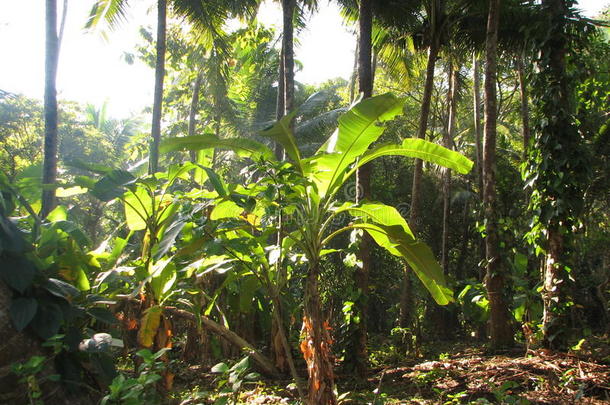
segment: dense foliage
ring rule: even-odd
[[[253,20],[229,31],[228,18],[254,14],[256,2],[168,2],[167,27],[155,37],[149,27],[141,27],[142,43],[125,58],[139,58],[160,73],[162,99],[155,108],[162,137],[157,145],[141,115],[117,120],[107,116],[106,108],[59,100],[57,117],[57,182],[43,183],[49,111],[40,101],[0,90],[0,387],[0,403],[97,403],[106,404],[181,403],[242,403],[244,391],[262,392],[260,380],[292,378],[295,390],[284,390],[294,403],[332,404],[347,400],[351,373],[383,369],[378,383],[351,403],[383,403],[386,394],[379,391],[387,368],[404,364],[408,358],[428,358],[449,341],[496,345],[498,337],[529,353],[540,346],[589,356],[605,364],[609,354],[592,346],[609,334],[610,276],[609,126],[610,96],[608,15],[585,20],[568,0],[545,0],[541,4],[502,0],[496,40],[485,27],[489,2],[437,0],[414,2],[413,8],[371,0],[374,86],[369,76],[373,97],[357,97],[357,65],[351,80],[335,79],[316,86],[296,82],[291,95],[287,41],[278,41],[280,33]],[[513,393],[514,381],[501,380],[486,396],[445,386],[429,394],[438,403],[530,403]],[[126,0],[97,0],[87,27],[117,23],[126,17]],[[577,382],[572,368],[558,377],[572,400],[609,394],[603,383]],[[450,376],[450,372],[435,364],[411,380],[419,395],[425,385]],[[497,72],[486,67],[485,117],[481,117],[480,67],[486,39]],[[299,27],[316,2],[281,1]],[[184,363],[212,379],[205,388],[190,384]],[[358,20],[361,2],[340,1],[349,24]],[[491,312],[499,301],[508,318],[498,329]],[[160,33],[163,39],[163,70],[158,65]],[[493,192],[493,204],[484,209],[484,192]],[[57,198],[54,207],[42,199],[49,192]],[[592,374],[603,365],[585,364]],[[505,26],[508,16],[515,16],[514,27]]]

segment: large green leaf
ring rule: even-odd
[[[106,202],[121,196],[126,190],[126,186],[135,182],[136,178],[130,173],[126,171],[117,169],[109,172],[96,183],[91,191],[93,195],[101,200]]]
[[[404,258],[408,263],[438,304],[445,305],[453,301],[452,291],[447,288],[444,275],[430,248],[422,242],[416,240],[406,221],[395,208],[379,203],[365,203],[357,206],[349,203],[337,208],[336,213],[347,211],[359,218],[360,222],[352,225],[352,227],[362,229],[369,233],[376,243],[392,254]]]
[[[361,223],[352,225],[352,227],[365,230],[375,241],[380,246],[384,248],[390,253],[405,259],[436,302],[440,305],[446,305],[454,300],[452,292],[446,285],[445,279],[441,268],[434,256],[430,248],[422,242],[414,240],[406,234],[400,225],[388,226],[369,223]]]
[[[348,202],[335,209],[335,213],[348,212],[354,216],[359,218],[364,222],[370,222],[381,225],[388,226],[400,226],[403,230],[411,239],[415,239],[415,238],[407,223],[400,213],[394,207],[379,203],[365,203],[358,205]]]
[[[32,320],[37,312],[38,306],[38,302],[35,298],[29,297],[20,297],[12,300],[9,312],[14,325],[16,330],[19,331],[23,330]]]
[[[403,156],[421,159],[456,171],[461,174],[467,174],[473,168],[473,163],[471,160],[459,153],[422,139],[412,138],[407,138],[400,144],[383,145],[368,151],[360,158],[357,164],[346,177],[348,177],[359,167],[379,157],[392,155],[395,156]]]
[[[152,269],[150,283],[154,297],[159,301],[161,301],[170,293],[173,286],[177,279],[176,266],[171,262],[171,258],[166,258],[155,263]]]
[[[283,117],[272,126],[261,132],[260,135],[267,137],[282,145],[288,156],[294,161],[301,172],[302,172],[301,161],[301,156],[295,140],[291,126],[293,120],[297,112],[295,111]]]
[[[213,169],[206,167],[201,167],[206,173],[209,181],[216,192],[222,197],[228,197],[228,190],[226,185],[222,179]]]
[[[35,333],[42,339],[46,340],[57,334],[63,320],[63,316],[62,311],[59,305],[53,302],[45,300],[40,300],[36,314],[30,324]]]
[[[238,218],[243,211],[243,208],[231,200],[220,200],[214,207],[210,215],[210,219],[217,220],[227,218]]]
[[[181,150],[189,150],[191,151],[217,148],[231,150],[241,156],[249,157],[253,158],[262,157],[269,159],[273,158],[273,153],[269,148],[262,144],[253,140],[244,138],[230,138],[222,139],[210,134],[180,137],[170,138],[162,141],[160,148],[160,153],[166,153]]]
[[[147,228],[147,220],[152,216],[153,210],[153,203],[149,191],[142,187],[138,187],[133,191],[127,191],[124,196],[124,203],[125,215],[128,228],[132,231],[143,230]]]
[[[384,131],[384,127],[377,124],[392,119],[401,112],[405,100],[388,93],[386,94],[366,99],[357,104],[339,118],[339,127],[334,133],[312,158],[305,160],[305,172],[308,177],[315,182],[321,196],[325,196],[328,192],[332,194],[339,188],[345,179],[343,174],[351,164],[365,152],[373,142],[375,142]]]
[[[177,237],[182,230],[186,224],[186,222],[184,219],[178,218],[169,225],[164,231],[162,237],[161,236],[159,242],[154,249],[153,254],[156,259],[159,259],[163,256],[168,252],[174,244]]]
[[[22,293],[32,284],[36,271],[34,264],[24,257],[20,255],[9,254],[8,253],[0,255],[0,279],[1,279],[12,288]]]

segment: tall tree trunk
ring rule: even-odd
[[[480,72],[480,67],[478,55],[474,51],[473,56],[473,115],[476,159],[475,161],[476,179],[477,183],[479,200],[482,205],[483,202],[483,161],[481,119],[481,95]],[[478,237],[478,254],[479,262],[482,263],[485,256],[485,243],[483,239]],[[478,273],[479,281],[483,282],[486,270],[482,265],[478,265]],[[479,335],[484,335],[484,328],[480,328]],[[479,219],[482,219],[479,213]]]
[[[483,179],[482,170],[483,166],[482,151],[481,111],[481,97],[480,90],[481,86],[480,81],[480,68],[478,56],[474,52],[473,57],[473,116],[475,140],[476,162],[475,169],[476,167],[476,175],[480,199],[483,200]]]
[[[369,235],[365,232],[360,243],[358,255],[362,266],[355,269],[355,284],[360,291],[360,295],[356,303],[360,319],[354,337],[354,344],[355,350],[350,361],[355,367],[356,374],[362,379],[366,376],[368,368],[367,333],[369,289],[369,277],[371,265],[371,251],[372,241]],[[359,6],[358,65],[358,75],[359,91],[364,98],[371,98],[373,90],[372,36],[372,24],[373,16],[371,0],[361,0]],[[371,199],[371,178],[372,166],[369,162],[356,172],[357,191],[356,200],[357,204],[360,197],[367,199]]]
[[[296,0],[282,0],[283,22],[283,39],[282,44],[284,83],[284,114],[287,114],[294,109],[294,33],[293,18],[296,5]]]
[[[522,132],[524,156],[527,156],[531,135],[529,112],[528,91],[526,82],[524,65],[523,60],[523,55],[521,54],[517,56],[516,63],[519,83],[520,95],[520,109],[522,124]]]
[[[278,120],[292,111],[294,107],[294,57],[293,18],[297,0],[282,0],[283,24],[283,35],[278,78],[278,89],[276,111],[276,116]],[[280,292],[276,290],[273,294],[273,313],[271,333],[272,337],[272,349],[276,366],[284,373],[287,366],[297,387],[300,397],[304,398],[300,380],[286,334],[282,316],[283,312]],[[283,285],[287,279],[285,266],[280,262],[278,266],[278,276],[276,280],[277,285]],[[283,241],[283,219],[280,212],[278,223],[277,244],[281,249]],[[276,144],[275,153],[278,159],[285,160],[285,154],[280,145]]]
[[[192,97],[189,111],[188,130],[188,136],[194,136],[196,129],[196,115],[198,111],[199,101],[199,96],[203,77],[202,73],[198,73],[194,83],[193,88]],[[197,160],[197,151],[190,151],[190,155],[191,161],[196,162]]]
[[[305,299],[303,327],[305,334],[305,338],[301,343],[301,349],[307,364],[309,379],[309,405],[336,405],[337,401],[334,391],[334,376],[331,355],[331,346],[332,340],[328,331],[328,322],[323,320],[319,293],[318,281],[319,273],[319,263],[312,261],[308,271],[305,288]]]
[[[443,168],[443,223],[442,234],[441,265],[446,276],[449,274],[449,245],[448,247],[449,233],[450,201],[451,185],[451,171],[447,168]],[[455,134],[457,101],[456,97],[457,91],[457,77],[460,70],[454,68],[451,63],[449,71],[448,111],[448,120],[447,129],[444,134],[443,141],[443,146],[448,149],[453,149],[453,141]]]
[[[356,48],[354,54],[354,60],[352,74],[350,81],[349,93],[349,97],[350,105],[354,101],[356,97],[355,90],[356,86],[356,82],[358,78],[358,60],[360,52],[359,51],[359,38],[357,38]]]
[[[489,4],[486,44],[485,89],[485,100],[484,111],[485,117],[483,155],[483,186],[484,208],[486,227],[486,259],[487,263],[486,286],[490,309],[490,322],[491,348],[496,349],[513,345],[513,336],[507,302],[504,297],[505,287],[504,271],[499,253],[499,239],[497,227],[497,217],[495,179],[495,168],[497,109],[496,78],[497,74],[497,43],[500,0],[491,0]]]
[[[158,11],[157,20],[156,62],[155,69],[155,86],[153,107],[151,133],[151,138],[149,156],[149,175],[158,171],[159,153],[159,147],[161,135],[162,101],[163,103],[163,85],[165,73],[166,30],[166,24],[167,0],[157,0],[157,7]]]
[[[451,192],[451,171],[447,168],[442,168],[442,189],[443,211],[441,245],[441,266],[446,277],[450,274],[449,267],[449,238],[451,202],[450,200]],[[459,67],[458,69],[450,61],[448,72],[448,80],[449,86],[447,96],[447,117],[446,126],[443,135],[443,146],[448,149],[453,149],[453,140],[455,135],[458,82]],[[457,316],[457,307],[454,305],[449,305],[445,307],[434,307],[433,311],[438,313],[445,327],[439,330],[438,334],[442,339],[449,340],[454,336],[455,332],[459,326],[459,322]]]
[[[429,114],[434,81],[434,73],[439,44],[435,40],[429,48],[424,89],[418,129],[417,137],[421,139],[425,139],[428,123]],[[414,232],[417,232],[418,224],[420,220],[420,215],[421,183],[423,168],[423,162],[419,159],[415,159],[411,196],[411,203],[409,219],[409,225]],[[411,300],[412,293],[411,288],[412,285],[409,279],[410,275],[410,270],[407,264],[404,264],[403,285],[401,291],[399,322],[399,326],[405,328],[409,328],[411,323],[410,316],[412,312],[410,308],[405,307]]]
[[[568,305],[574,271],[568,275],[570,252],[575,250],[572,228],[576,226],[583,210],[581,202],[588,179],[588,161],[584,158],[583,141],[574,120],[574,90],[572,76],[568,71],[577,68],[577,61],[568,68],[567,63],[577,57],[570,48],[571,34],[569,7],[572,2],[565,0],[543,0],[542,5],[546,15],[549,31],[540,45],[541,55],[533,89],[536,95],[536,103],[546,123],[537,129],[530,156],[533,160],[530,170],[536,174],[533,184],[539,197],[532,203],[538,211],[544,213],[536,218],[536,225],[541,225],[542,231],[539,235],[544,254],[542,297],[544,309],[542,322],[543,346],[555,349],[565,349],[568,342],[569,331],[568,316],[570,309]]]
[[[45,124],[44,147],[44,153],[42,181],[46,185],[54,185],[56,181],[57,171],[58,127],[58,108],[57,103],[56,80],[58,63],[59,41],[57,31],[57,7],[56,0],[46,0],[46,19],[45,70],[44,114]],[[42,194],[42,203],[40,216],[44,218],[55,208],[56,204],[55,189],[43,189]]]
[[[280,52],[280,58],[278,66],[278,83],[276,103],[276,120],[280,120],[284,116],[285,112],[285,89],[284,60],[283,41],[282,43],[282,49]],[[278,160],[284,160],[285,154],[279,142],[277,142],[275,146],[275,155]]]

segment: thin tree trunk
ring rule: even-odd
[[[476,155],[476,175],[480,199],[483,200],[483,179],[482,170],[483,166],[482,153],[482,142],[481,119],[481,95],[480,91],[481,87],[480,80],[480,69],[479,60],[475,52],[473,55],[473,109],[474,115],[473,119],[474,125],[475,145]]]
[[[417,137],[421,139],[425,139],[428,123],[429,114],[434,81],[434,73],[438,49],[438,45],[434,42],[429,49],[424,90],[420,115]],[[411,196],[411,203],[409,219],[409,225],[415,233],[417,230],[420,218],[421,181],[423,169],[423,162],[419,159],[415,159]],[[408,297],[412,297],[411,284],[408,279],[410,270],[407,264],[405,264],[403,275],[403,287],[401,291],[402,296],[400,300],[399,326],[403,328],[409,328],[411,321],[409,318],[412,310],[403,306],[411,301]]]
[[[443,211],[441,246],[441,266],[445,275],[449,276],[449,236],[451,208],[450,200],[451,192],[451,171],[447,168],[442,168],[442,189]],[[455,135],[456,119],[457,97],[458,86],[457,81],[459,71],[450,61],[448,72],[448,77],[449,87],[447,97],[447,117],[445,130],[443,134],[443,146],[448,149],[453,149],[453,139]],[[459,326],[459,322],[457,316],[457,309],[455,305],[450,305],[446,307],[434,307],[433,311],[438,313],[445,327],[439,330],[439,337],[446,340],[451,339]]]
[[[527,154],[531,137],[531,132],[529,120],[529,110],[528,93],[525,75],[525,71],[523,61],[523,55],[518,55],[516,61],[520,92],[520,99],[521,103],[520,108],[522,123],[522,132],[524,156],[527,156]]]
[[[486,255],[487,263],[486,286],[490,309],[490,322],[491,348],[496,349],[510,346],[514,343],[507,302],[504,297],[505,287],[504,271],[499,253],[499,241],[496,212],[495,168],[497,110],[496,82],[497,68],[497,43],[500,0],[491,0],[489,6],[486,45],[485,90],[485,99],[484,112],[485,116],[483,157],[484,207],[486,227]]]
[[[296,4],[296,0],[282,0],[283,22],[283,46],[282,44],[283,54],[284,84],[284,114],[287,114],[293,110],[294,106],[294,44],[293,31],[294,33],[293,20],[294,12]]]
[[[433,44],[429,49],[423,98],[422,99],[422,106],[417,134],[417,138],[421,139],[425,139],[427,128],[434,82],[434,72],[438,51],[438,47]],[[410,216],[410,226],[416,229],[420,219],[421,182],[423,167],[421,159],[416,159],[413,177]]]
[[[46,0],[46,27],[45,72],[44,115],[45,122],[44,153],[42,180],[43,184],[51,186],[56,183],[57,169],[58,127],[58,113],[56,83],[59,47],[59,41],[57,33],[57,7],[56,0]],[[43,188],[42,195],[42,203],[40,216],[44,218],[55,208],[56,204],[55,190]]]
[[[68,0],[63,0],[62,16],[59,29],[58,40],[58,58],[59,56],[64,35],[66,20],[67,20],[68,6]]]
[[[282,0],[283,22],[283,34],[278,77],[278,90],[276,110],[276,116],[278,120],[292,111],[294,107],[294,75],[293,18],[297,0]],[[300,398],[304,398],[299,377],[294,362],[291,350],[286,335],[282,314],[281,298],[278,292],[273,292],[273,305],[274,305],[271,331],[272,339],[271,345],[276,364],[281,371],[285,371],[287,365],[298,390]],[[283,231],[283,219],[280,212],[278,220],[277,244],[281,248],[283,241],[282,235]],[[278,276],[276,282],[280,286],[286,279],[286,269],[282,263],[278,263]],[[275,153],[278,159],[285,160],[285,154],[280,144],[276,144]],[[269,281],[270,289],[272,283]]]
[[[481,95],[480,72],[480,68],[478,56],[473,52],[473,114],[476,158],[475,166],[479,200],[482,205],[483,200],[483,164],[482,141],[481,118]],[[478,238],[478,246],[480,262],[485,258],[485,243],[482,238]],[[483,266],[478,265],[478,273],[479,281],[483,282],[486,270]],[[483,330],[480,330],[480,335],[484,335]]]
[[[355,95],[356,82],[358,78],[358,69],[359,47],[359,38],[357,38],[357,42],[356,47],[354,54],[354,60],[352,74],[350,81],[349,94],[350,94],[349,98],[350,104],[355,100],[356,94]]]
[[[199,101],[199,96],[203,77],[201,73],[198,73],[195,81],[193,87],[192,97],[190,106],[188,124],[188,136],[194,136],[196,131],[196,116],[198,111]],[[197,151],[190,151],[190,156],[192,163],[197,161]]]
[[[371,0],[361,0],[359,7],[359,17],[358,70],[358,78],[359,90],[363,95],[364,99],[372,96],[373,85],[372,74],[372,9]]]
[[[318,286],[319,268],[319,263],[312,262],[308,271],[305,288],[305,299],[303,327],[306,339],[301,342],[301,348],[308,367],[309,383],[309,405],[336,405],[337,401],[334,391],[334,376],[331,355],[331,339],[327,328],[328,323],[323,320]]]
[[[354,338],[355,348],[354,358],[350,359],[355,367],[356,373],[361,379],[367,375],[368,369],[367,332],[369,287],[369,277],[371,265],[371,248],[372,242],[370,237],[366,232],[361,239],[359,250],[359,256],[362,266],[355,269],[355,283],[360,292],[360,296],[356,303],[360,318]],[[372,40],[372,21],[373,17],[371,0],[361,0],[359,7],[358,79],[360,93],[366,98],[371,98],[373,90]],[[371,176],[372,166],[369,162],[357,171],[357,188],[356,202],[359,203],[360,194],[365,199],[371,199]]]
[[[156,61],[155,70],[155,86],[153,108],[151,132],[151,139],[149,155],[149,175],[158,171],[159,153],[159,147],[161,135],[162,101],[163,103],[163,85],[165,73],[166,30],[166,17],[167,7],[166,0],[158,0],[157,6],[158,10],[157,21]]]
[[[280,52],[280,56],[278,68],[278,85],[276,103],[276,120],[280,120],[284,116],[285,112],[285,86],[284,63],[284,52],[283,47],[284,45],[282,41],[282,49]],[[285,160],[285,154],[279,142],[277,142],[275,146],[275,155],[278,160]]]
[[[442,234],[441,265],[446,276],[449,274],[449,248],[448,244],[449,238],[450,196],[451,190],[451,171],[447,168],[443,168],[443,223]],[[453,149],[453,139],[455,135],[457,99],[456,100],[457,88],[457,78],[459,71],[450,64],[449,75],[448,108],[448,120],[447,129],[444,135],[443,146],[448,149]]]

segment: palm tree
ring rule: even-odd
[[[166,0],[157,0],[157,26],[156,49],[155,82],[152,116],[151,138],[148,173],[152,174],[158,171],[159,150],[159,146],[161,134],[161,126],[163,91],[165,71],[166,32],[166,22],[167,4]]]
[[[57,4],[56,0],[46,0],[46,19],[45,80],[44,105],[45,132],[44,139],[43,176],[42,180],[43,184],[51,185],[56,182],[57,168],[58,126],[58,114],[56,84],[57,71],[59,51],[59,38],[57,32]],[[51,189],[43,189],[42,196],[42,206],[40,215],[44,218],[53,210],[56,204],[55,191]]]
[[[232,0],[228,1],[216,0],[209,1],[201,0],[170,0],[176,14],[186,18],[204,35],[213,38],[218,38],[221,26],[230,15],[251,15],[258,5],[258,0]],[[158,163],[163,94],[163,85],[165,73],[165,55],[167,4],[167,0],[157,0],[157,30],[155,76],[155,87],[149,157],[149,174],[158,171]],[[125,19],[126,11],[129,0],[97,0],[92,7],[90,15],[85,27],[92,28],[97,26],[104,22],[113,27]]]
[[[360,378],[364,378],[367,373],[368,365],[367,340],[368,302],[369,288],[369,276],[371,265],[371,247],[372,241],[369,235],[365,234],[360,242],[359,257],[363,266],[356,268],[355,277],[356,285],[361,295],[357,303],[360,320],[355,335],[355,346],[353,363]],[[360,0],[358,18],[358,81],[359,91],[364,99],[373,96],[373,80],[374,74],[373,70],[372,53],[373,0]],[[357,189],[356,198],[356,204],[359,198],[359,190],[362,190],[362,198],[371,199],[371,164],[366,164],[356,172]]]
[[[282,82],[284,115],[290,112],[294,109],[294,28],[293,21],[296,4],[296,0],[282,0],[283,31],[282,35],[281,68],[282,77],[280,79]]]
[[[513,336],[507,302],[504,298],[504,276],[500,268],[501,260],[498,250],[499,246],[499,238],[497,230],[495,176],[496,133],[497,117],[497,101],[496,90],[498,30],[500,7],[500,0],[491,0],[489,4],[489,10],[487,28],[485,75],[484,89],[485,93],[484,114],[483,176],[483,197],[486,226],[486,236],[485,240],[487,269],[486,276],[486,287],[489,301],[490,313],[490,328],[491,348],[498,348],[510,346],[513,342]]]

